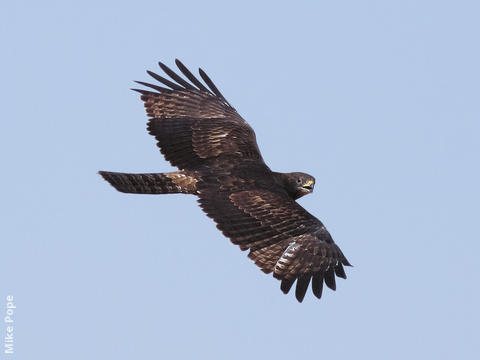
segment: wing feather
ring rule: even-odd
[[[197,86],[199,90],[207,93],[211,93],[185,66],[180,60],[176,59],[175,62],[177,66],[184,75],[196,86]]]
[[[176,82],[181,85],[185,88],[187,89],[198,90],[193,86],[182,78],[167,66],[161,62],[158,63],[162,70]]]
[[[207,215],[215,220],[219,229],[243,250],[250,249],[249,256],[265,273],[272,273],[275,278],[281,280],[281,290],[287,294],[295,281],[297,281],[295,295],[299,303],[303,300],[310,282],[315,296],[320,298],[322,294],[323,282],[332,290],[336,289],[335,276],[345,278],[345,273],[342,265],[350,265],[321,222],[304,209],[279,188],[244,190],[233,188],[221,192],[209,182],[197,185],[200,190],[199,201],[200,205]]]
[[[325,272],[324,275],[325,284],[331,289],[334,290],[336,290],[336,285],[335,278],[334,269],[331,268]]]
[[[286,294],[289,292],[292,286],[295,281],[295,279],[283,279],[281,283],[281,291]]]
[[[310,274],[306,274],[304,275],[300,275],[297,281],[296,289],[295,294],[296,297],[299,302],[302,302],[304,298],[310,282],[312,275]]]
[[[199,72],[200,75],[207,85],[213,92],[217,97],[223,101],[228,104],[227,100],[226,100],[222,94],[215,85],[208,75],[207,75],[200,67]]]
[[[192,84],[183,78],[163,63],[159,63],[160,67],[173,81],[151,71],[146,72],[164,86],[137,81],[139,84],[157,91],[155,92],[139,89],[132,89],[142,94],[141,98],[144,102],[147,114],[150,118],[148,125],[149,133],[156,137],[161,152],[171,164],[180,168],[194,170],[207,166],[212,169],[219,167],[218,160],[228,159],[230,163],[254,162],[264,164],[256,141],[255,132],[226,100],[210,78],[203,70],[199,70],[200,75],[209,88],[202,84],[180,61],[176,60],[178,68]],[[182,137],[181,145],[177,145],[169,139],[176,139]]]
[[[152,84],[140,81],[135,81],[136,83],[144,86],[149,87],[160,92],[169,90],[166,88],[162,87]],[[154,94],[156,93],[151,93]]]
[[[312,283],[312,291],[316,297],[320,299],[322,295],[323,287],[323,276],[321,272],[320,272],[313,274]]]
[[[147,74],[149,75],[161,83],[169,87],[174,90],[181,90],[185,89],[181,86],[159,75],[151,71],[147,70]]]

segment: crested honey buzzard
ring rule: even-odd
[[[346,278],[343,266],[351,266],[323,224],[297,203],[297,199],[313,191],[315,180],[312,176],[301,172],[283,173],[272,171],[265,163],[258,148],[254,131],[229,103],[202,69],[198,71],[204,83],[194,76],[178,59],[176,64],[186,80],[161,62],[160,67],[171,80],[150,71],[146,72],[164,86],[141,82],[136,82],[153,90],[133,89],[141,94],[149,119],[148,130],[156,139],[161,152],[172,165],[178,167],[179,171],[163,173],[135,174],[101,171],[100,175],[116,189],[123,193],[154,194],[182,193],[196,195],[203,211],[216,222],[219,230],[242,250],[250,250],[248,255],[263,272],[270,273],[281,282],[281,290],[287,294],[296,280],[295,296],[301,303],[311,281],[313,294],[320,299],[324,283],[334,291],[336,287],[335,276]]]

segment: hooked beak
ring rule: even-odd
[[[313,191],[314,187],[314,182],[310,180],[308,181],[304,184],[303,184],[302,188],[303,188],[309,191]]]

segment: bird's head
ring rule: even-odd
[[[299,172],[293,172],[291,173],[285,174],[286,180],[286,184],[287,190],[291,196],[295,199],[297,199],[312,192],[314,188],[315,182],[315,178],[312,176],[305,173]]]

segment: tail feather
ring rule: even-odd
[[[195,194],[197,193],[196,186],[197,179],[193,176],[186,172],[182,171],[167,173],[158,173],[136,174],[101,171],[98,173],[117,190],[125,193],[148,194],[161,194],[176,193]]]

